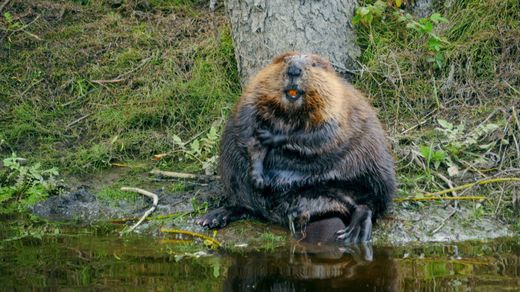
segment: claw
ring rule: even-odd
[[[295,216],[293,214],[289,214],[288,216],[289,222],[289,228],[291,232],[291,234],[296,235],[295,227],[294,222]]]

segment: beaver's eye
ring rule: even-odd
[[[313,64],[312,62],[312,67],[317,67],[318,65],[318,64],[314,62]]]

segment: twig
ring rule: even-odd
[[[221,178],[219,176],[205,175],[200,175],[188,173],[183,173],[167,171],[157,170],[159,169],[155,169],[151,171],[150,170],[150,174],[159,175],[159,176],[175,178],[186,179],[217,179]]]
[[[454,189],[452,181],[450,180],[446,177],[440,173],[433,171],[433,174],[442,180],[447,184],[450,189]],[[457,191],[452,191],[453,196],[458,196],[456,192]]]
[[[151,208],[145,212],[139,221],[135,224],[127,231],[124,233],[128,233],[131,232],[137,227],[157,208],[158,202],[159,199],[157,195],[153,193],[139,188],[129,187],[123,187],[122,186],[121,191],[127,191],[136,192],[143,195],[153,199],[153,204]]]
[[[481,200],[486,200],[487,198],[483,196],[462,196],[456,197],[438,196],[440,197],[434,196],[428,196],[426,197],[416,197],[398,198],[394,199],[394,202],[416,201],[430,201],[441,200],[458,201],[462,201]]]
[[[95,83],[102,85],[106,83],[115,83],[124,81],[126,78],[126,76],[138,70],[148,63],[152,58],[153,57],[150,57],[143,59],[137,66],[126,72],[119,75],[113,79],[105,80],[90,80],[90,82]]]
[[[91,115],[93,114],[90,113],[88,114],[83,116],[73,121],[67,125],[66,126],[67,129],[76,124],[85,119]]]
[[[455,209],[445,218],[444,218],[440,225],[435,229],[432,231],[431,232],[432,235],[439,231],[445,224],[447,220],[453,216],[457,211],[457,209]]]
[[[161,229],[160,231],[164,233],[170,233],[188,235],[193,237],[197,237],[209,242],[216,247],[220,247],[222,244],[217,240],[211,237],[207,236],[206,235],[190,231],[178,229]]]
[[[431,112],[427,114],[425,118],[417,124],[407,129],[402,132],[401,131],[401,135],[403,135],[412,130],[424,124],[433,117],[433,114],[438,110],[437,108],[431,111]]]
[[[500,194],[497,205],[495,209],[495,210],[494,214],[496,215],[497,214],[501,204],[504,192],[504,190],[502,186],[500,193]]]
[[[102,85],[100,84],[111,83],[116,83],[124,81],[124,79],[114,79],[110,80],[91,80],[91,82],[96,83]]]
[[[452,188],[436,192],[430,193],[425,193],[423,197],[416,197],[398,198],[394,199],[395,202],[412,201],[420,201],[443,200],[453,200],[457,201],[468,200],[483,200],[487,197],[479,196],[465,196],[453,197],[439,196],[444,194],[469,188],[477,185],[481,185],[499,182],[520,182],[520,178],[512,177],[510,178],[500,178],[486,179],[466,184]]]
[[[5,0],[0,6],[0,14],[5,7],[10,1],[11,0]]]
[[[518,115],[516,111],[514,105],[512,108],[512,114],[519,132],[520,134],[520,122],[518,118]],[[517,154],[518,157],[520,157],[520,148],[518,142],[516,138],[515,132],[512,126],[512,133],[513,139],[515,143]]]
[[[447,193],[464,189],[469,188],[476,185],[482,185],[499,182],[520,182],[520,178],[512,177],[510,178],[500,178],[486,179],[478,181],[472,183],[468,183],[460,186],[448,189],[443,190],[438,192],[428,193],[425,194],[425,196],[429,196],[442,195]]]

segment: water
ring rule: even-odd
[[[452,244],[430,244],[392,248],[379,246],[357,247],[357,252],[341,253],[337,248],[318,250],[289,244],[283,247],[261,252],[253,248],[212,251],[199,246],[201,252],[193,254],[193,244],[161,243],[160,238],[141,236],[118,237],[117,234],[84,230],[71,232],[62,231],[54,236],[45,236],[41,239],[27,238],[0,243],[0,290],[22,289],[78,289],[82,288],[193,291],[327,291],[331,290],[366,291],[465,291],[469,290],[486,291],[520,291],[520,243],[518,239],[506,239],[483,243],[467,242]]]

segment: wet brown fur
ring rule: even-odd
[[[371,210],[376,218],[385,212],[394,193],[395,183],[393,164],[381,125],[373,109],[362,94],[340,78],[329,63],[319,56],[290,52],[278,57],[252,78],[231,115],[223,135],[220,170],[227,195],[225,199],[225,207],[208,215],[199,222],[204,226],[221,227],[241,213],[248,213],[287,226],[287,215],[297,212],[301,223],[328,214],[351,214],[359,209],[360,218],[371,217]],[[288,63],[296,59],[300,60],[304,70],[298,81],[303,93],[299,102],[290,102],[284,97],[288,79]],[[252,170],[256,165],[274,173],[266,187],[255,187]],[[259,141],[257,131],[266,128],[276,136],[285,137],[281,146],[267,146]]]

